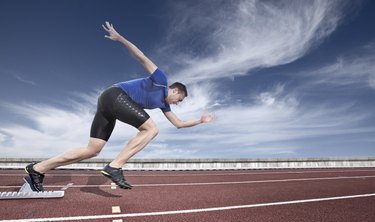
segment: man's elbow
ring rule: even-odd
[[[178,129],[184,128],[184,127],[183,123],[176,123],[174,126]]]

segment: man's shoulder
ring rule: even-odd
[[[158,67],[151,76],[150,78],[157,84],[164,85],[166,86],[167,84],[167,77],[165,73],[161,70]]]

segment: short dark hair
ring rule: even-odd
[[[187,90],[185,85],[179,82],[176,82],[172,84],[168,87],[171,89],[175,89],[176,88],[180,91],[178,92],[183,92],[185,95],[186,98],[188,95]]]

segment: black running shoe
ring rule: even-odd
[[[25,167],[25,170],[29,175],[31,179],[32,185],[35,190],[39,192],[43,192],[44,190],[43,184],[44,174],[38,173],[40,172],[35,171],[33,167],[36,163],[31,163]]]
[[[122,169],[120,168],[115,168],[111,167],[108,165],[107,164],[101,172],[103,175],[109,178],[121,188],[126,189],[132,189],[133,186],[126,181],[123,175]]]

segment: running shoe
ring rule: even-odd
[[[123,175],[123,172],[121,168],[114,168],[109,166],[109,164],[104,167],[104,168],[101,172],[103,175],[109,178],[121,188],[126,189],[132,189],[133,186],[126,181]]]
[[[31,184],[36,191],[39,192],[43,192],[44,190],[43,184],[44,174],[40,173],[36,171],[35,171],[33,167],[36,163],[31,163],[25,167],[25,170],[29,175],[31,179],[32,184]]]

